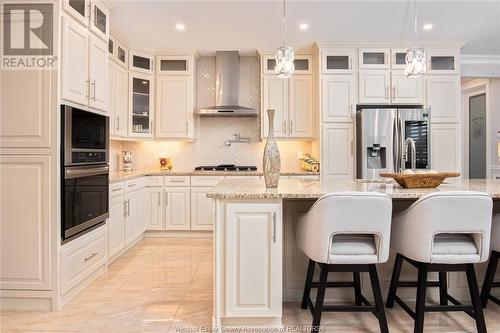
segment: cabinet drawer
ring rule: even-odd
[[[129,192],[141,189],[141,188],[145,187],[145,179],[141,177],[142,178],[138,178],[126,181],[125,184],[125,191],[128,192]]]
[[[63,246],[61,250],[61,276],[62,294],[66,293],[73,288],[101,266],[106,264],[107,256],[106,250],[107,246],[106,237],[106,226],[103,226]]]
[[[190,184],[190,177],[188,176],[166,176],[165,179],[165,186],[189,186]]]
[[[241,180],[246,179],[258,180],[262,178],[258,175],[242,175],[240,176],[226,176],[226,179],[230,180],[233,179],[237,179]]]
[[[224,176],[192,176],[191,179],[191,186],[214,186],[219,182],[224,179]]]
[[[164,177],[162,176],[147,176],[146,179],[146,186],[151,187],[159,186],[163,186],[164,182]]]
[[[123,196],[124,194],[124,182],[116,182],[118,183],[113,183],[109,185],[109,188],[110,198],[118,196]]]

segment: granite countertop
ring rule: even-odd
[[[326,194],[330,193],[351,191],[378,192],[388,194],[391,198],[398,199],[417,199],[426,194],[437,191],[476,191],[488,193],[495,199],[500,199],[500,180],[476,180],[448,179],[437,188],[431,189],[405,189],[393,182],[369,182],[356,180],[340,179],[324,183],[317,180],[289,179],[280,180],[278,188],[274,189],[266,189],[264,180],[251,180],[244,179],[240,180],[225,180],[218,183],[206,196],[210,198],[223,199],[316,199]]]
[[[259,170],[255,171],[185,171],[162,171],[157,169],[155,170],[137,170],[132,172],[114,171],[110,171],[109,175],[110,183],[112,183],[132,179],[144,176],[262,176],[263,172]],[[319,172],[295,171],[283,171],[280,175],[287,176],[319,175]]]

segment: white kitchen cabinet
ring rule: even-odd
[[[105,41],[94,36],[95,35],[90,35],[89,44],[89,77],[90,83],[89,102],[89,106],[103,111],[107,111],[109,106],[108,95],[109,84],[108,81],[108,63],[109,59],[108,54],[107,45]]]
[[[5,148],[50,148],[52,144],[56,144],[58,132],[54,126],[57,115],[56,110],[56,85],[58,71],[41,70],[11,71],[6,70],[1,72],[0,79],[0,147]],[[29,92],[29,98],[25,98],[27,92]]]
[[[225,312],[225,317],[281,317],[282,313],[282,250],[283,246],[281,208],[279,203],[227,203],[226,208],[226,260],[225,293],[226,297]]]
[[[392,49],[391,50],[391,69],[402,70],[404,70],[406,66],[406,55],[407,49],[401,48],[394,48]]]
[[[292,77],[289,81],[289,138],[313,138],[314,123],[313,102],[313,83],[312,76],[308,75],[303,75],[301,76],[297,75]]]
[[[390,93],[389,89],[390,85],[390,71],[384,70],[364,70],[359,72],[359,88],[358,92],[359,96],[359,104],[385,104],[389,103],[390,99]]]
[[[407,78],[404,70],[393,70],[391,73],[392,90],[391,95],[391,102],[395,104],[417,104],[424,105],[424,78],[415,79],[411,78]]]
[[[125,244],[128,245],[132,243],[137,237],[138,231],[138,226],[140,222],[141,216],[139,215],[140,205],[138,191],[133,191],[125,194],[125,229]]]
[[[165,199],[165,230],[190,230],[190,191],[189,187],[165,187],[164,191]]]
[[[116,40],[116,60],[118,64],[119,64],[126,69],[128,69],[128,51],[124,45],[117,39]]]
[[[275,137],[280,138],[309,138],[313,137],[314,125],[313,90],[313,83],[312,76],[308,75],[297,75],[289,79],[281,79],[273,75],[263,75],[262,107],[262,113],[261,117],[262,125],[262,137],[267,137],[269,130],[267,111],[269,109],[275,110],[274,127]]]
[[[356,49],[352,48],[342,49],[343,48],[336,49],[328,49],[322,51],[322,74],[351,74],[355,72],[356,66]]]
[[[90,83],[88,75],[89,69],[89,30],[69,17],[63,17],[62,22],[62,43],[61,94],[61,98],[76,103],[87,106],[89,97]]]
[[[116,92],[116,69],[117,65],[112,59],[108,63],[108,100],[109,122],[109,126],[110,136],[116,136],[117,119],[115,111],[115,101],[117,97]]]
[[[165,212],[164,203],[165,202],[164,195],[165,195],[162,187],[146,187],[147,203],[147,213],[145,214],[146,218],[146,230],[163,230],[163,221]]]
[[[193,78],[189,75],[174,75],[170,76],[158,76],[157,79],[156,119],[155,137],[164,138],[170,138],[193,139],[193,120],[194,98]]]
[[[0,289],[17,290],[50,290],[54,287],[51,283],[52,268],[51,261],[51,252],[55,227],[52,200],[55,199],[51,189],[52,171],[56,164],[49,155],[0,155],[0,196],[1,200],[0,219],[0,259],[1,263],[0,276]]]
[[[293,75],[312,74],[312,56],[308,55],[295,55],[294,62],[295,70]],[[276,75],[276,59],[274,54],[270,55],[264,55],[262,62],[262,73],[265,74]]]
[[[129,82],[128,86],[129,90],[129,97],[128,106],[129,110],[128,115],[128,136],[135,137],[147,137],[151,138],[153,135],[153,121],[154,117],[153,104],[153,76],[139,73],[129,72]]]
[[[322,124],[321,143],[321,178],[325,181],[337,178],[354,178],[354,131],[352,123],[338,123],[334,124]]]
[[[269,75],[263,77],[263,105],[261,117],[262,125],[262,137],[268,137],[269,129],[267,110],[271,109],[275,110],[274,121],[274,133],[276,138],[286,138],[288,131],[288,108],[289,104],[288,93],[288,88],[289,84],[288,80],[278,78],[278,77]]]
[[[154,55],[145,52],[134,50],[129,50],[129,70],[143,73],[148,74],[154,74]]]
[[[125,246],[125,215],[126,211],[124,199],[123,194],[116,197],[110,198],[109,213],[109,217],[107,221],[108,231],[108,252],[109,258],[112,258],[123,250]]]
[[[460,122],[461,104],[460,76],[456,75],[429,75],[427,78],[427,105],[431,110],[431,120],[433,123],[438,122]]]
[[[354,113],[355,112],[354,107],[356,103],[356,94],[355,75],[330,75],[322,77],[322,89],[321,93],[322,97],[322,122],[352,122]]]
[[[157,67],[156,70],[156,74],[163,75],[185,75],[193,73],[194,65],[195,60],[193,56],[180,56],[176,55],[174,56],[156,56],[156,63]]]
[[[358,50],[359,58],[359,69],[388,69],[390,65],[390,48],[361,48]]]
[[[214,225],[215,220],[214,199],[208,198],[206,196],[209,191],[213,188],[211,187],[191,187],[191,230],[212,230]]]
[[[431,75],[435,74],[439,75],[448,74],[459,74],[460,70],[459,61],[460,53],[459,49],[426,49],[427,63],[427,72]]]
[[[109,106],[108,97],[108,63],[109,59],[108,52],[108,46],[106,41],[100,39],[89,33],[88,29],[84,27],[69,17],[63,17],[62,42],[62,68],[61,97],[66,100],[103,111],[107,111]]]
[[[431,150],[431,168],[434,170],[444,172],[461,172],[461,128],[460,124],[446,124],[438,123],[431,125],[431,134],[430,138]]]
[[[66,0],[61,2],[66,13],[67,13],[85,27],[89,27],[90,7],[90,0]]]
[[[120,66],[114,61],[109,61],[109,95],[110,131],[111,136],[116,137],[127,137],[127,124],[128,118],[127,114],[128,110],[128,75],[127,70]]]
[[[108,8],[104,5],[102,1],[96,0],[91,0],[90,19],[90,30],[96,34],[97,36],[107,42],[109,35],[109,31],[110,21],[109,23],[110,12]]]

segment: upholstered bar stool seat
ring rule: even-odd
[[[296,239],[297,245],[310,259],[306,279],[302,304],[303,309],[309,308],[313,316],[312,331],[318,331],[321,320],[322,312],[351,311],[363,311],[372,312],[378,317],[381,332],[388,332],[388,328],[375,264],[387,261],[389,253],[390,230],[392,203],[389,197],[380,193],[348,192],[339,193],[326,195],[319,199],[307,213],[299,219],[296,232]],[[325,288],[346,288],[354,288],[354,305],[324,305]],[[375,302],[373,306],[361,293],[360,272],[369,272]],[[353,282],[343,282],[328,281],[329,272],[353,272]],[[317,264],[321,269],[319,281],[313,282],[314,269]],[[314,305],[310,297],[311,288],[319,288]]]
[[[488,255],[491,229],[492,207],[492,200],[489,195],[476,192],[436,192],[424,196],[418,200],[405,211],[393,217],[391,240],[391,246],[397,253],[387,301],[387,307],[393,307],[395,301],[415,319],[414,332],[419,333],[423,332],[424,324],[424,311],[465,311],[475,319],[478,332],[486,332],[485,324],[473,264],[486,261]],[[447,274],[450,271],[466,272],[472,305],[463,305],[447,293]],[[415,312],[396,295],[397,287],[418,287]],[[400,282],[399,278],[403,261],[410,263],[418,270],[418,282]],[[425,305],[426,287],[440,287],[440,306]],[[439,283],[427,282],[427,273],[434,271],[439,272]]]
[[[500,288],[500,281],[496,282],[494,280],[500,258],[500,214],[494,216],[492,221],[491,244],[491,253],[485,277],[483,284],[481,295],[482,306],[486,308],[488,300],[492,300],[496,304],[500,305],[500,299],[496,297],[491,294],[491,288]]]

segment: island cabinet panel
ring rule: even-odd
[[[282,230],[281,207],[280,203],[229,203],[226,207],[226,221],[227,225],[226,242],[226,304],[225,313],[227,317],[282,317]]]

